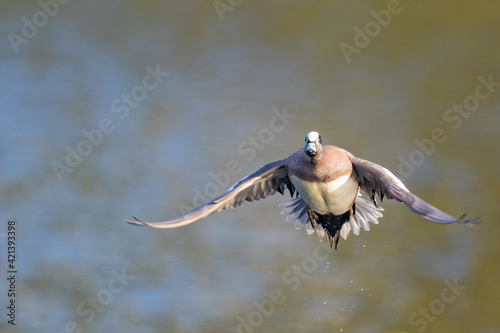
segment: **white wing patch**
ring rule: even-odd
[[[385,168],[386,167],[381,166],[384,171],[395,181],[398,186],[404,189],[409,192],[409,191],[400,179],[395,176],[392,172]]]

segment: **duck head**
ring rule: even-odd
[[[305,140],[305,143],[304,150],[307,156],[309,156],[311,162],[316,163],[317,163],[321,160],[323,151],[322,139],[318,132],[314,131],[307,133]]]

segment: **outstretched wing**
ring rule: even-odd
[[[148,222],[125,220],[126,223],[137,225],[144,225],[156,228],[175,228],[189,224],[207,216],[225,209],[230,209],[242,205],[244,201],[254,201],[265,198],[277,192],[282,194],[287,187],[292,197],[295,191],[295,189],[289,179],[285,163],[286,159],[267,164],[258,170],[242,179],[231,187],[226,193],[208,203],[197,208],[192,211],[173,219],[161,222]]]
[[[377,206],[376,197],[377,195],[382,202],[383,197],[396,200],[405,204],[414,212],[428,220],[436,223],[447,224],[455,222],[462,223],[475,222],[479,218],[471,219],[465,219],[466,213],[457,219],[433,206],[411,193],[399,179],[387,169],[375,163],[358,158],[349,153],[352,162],[361,188]]]

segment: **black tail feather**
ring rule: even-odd
[[[335,249],[337,249],[338,242],[340,237],[340,231],[344,223],[348,222],[352,216],[354,212],[354,206],[353,209],[346,212],[346,213],[339,215],[329,214],[321,215],[316,213],[316,222],[322,225],[326,232],[329,241],[331,246],[335,245]]]

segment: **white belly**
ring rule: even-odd
[[[358,183],[349,176],[344,176],[339,178],[334,181],[327,183],[308,182],[291,175],[290,180],[295,187],[302,198],[312,210],[320,214],[332,213],[336,215],[342,214],[349,210],[358,193]]]

